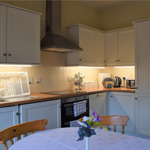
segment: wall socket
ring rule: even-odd
[[[32,78],[28,78],[29,84],[32,84],[33,83]]]
[[[35,83],[40,83],[41,81],[40,77],[36,77],[35,79]]]
[[[128,75],[124,75],[123,78],[128,79],[129,79],[129,76]]]

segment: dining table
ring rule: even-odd
[[[77,127],[74,127],[70,128],[60,128],[47,130],[33,134],[23,138],[10,147],[9,150],[85,150],[86,141],[85,138],[81,141],[77,141],[79,137],[78,132],[79,128]],[[150,150],[150,140],[133,136],[128,135],[110,131],[104,131],[103,129],[99,129],[96,131],[96,135],[92,135],[89,139],[89,150]]]

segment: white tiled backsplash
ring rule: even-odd
[[[117,75],[118,76],[122,77],[121,78],[125,75],[129,75],[129,78],[135,78],[134,68],[123,68],[125,69],[113,68],[114,67],[104,69],[88,68],[68,67],[64,67],[66,64],[65,59],[66,61],[66,55],[64,54],[55,53],[47,52],[42,52],[41,54],[42,66],[27,67],[23,67],[22,71],[25,72],[27,72],[29,77],[31,77],[33,80],[33,84],[30,84],[30,87],[31,93],[37,93],[43,91],[52,91],[59,90],[74,89],[74,85],[73,80],[70,82],[69,83],[67,77],[71,77],[73,78],[75,73],[80,72],[85,74],[85,80],[88,81],[93,81],[93,80],[97,81],[98,73],[110,73],[112,78]],[[0,72],[15,72],[17,71],[17,67],[2,67],[1,65],[0,70]],[[41,83],[36,84],[35,81],[36,76],[41,78]]]

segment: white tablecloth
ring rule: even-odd
[[[45,130],[45,131],[33,134],[24,138],[17,142],[12,146],[11,146],[9,150],[85,150],[85,139],[82,141],[77,141],[78,137],[78,133],[76,132],[80,129],[75,127],[73,128],[62,128],[49,130]],[[110,131],[106,131],[106,132],[101,129],[99,129],[96,133],[96,135],[91,136],[89,140],[89,142],[90,150],[150,150],[150,140],[140,138],[119,133],[112,132]]]

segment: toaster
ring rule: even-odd
[[[126,82],[126,88],[133,88],[134,90],[135,86],[135,79],[127,79]]]

